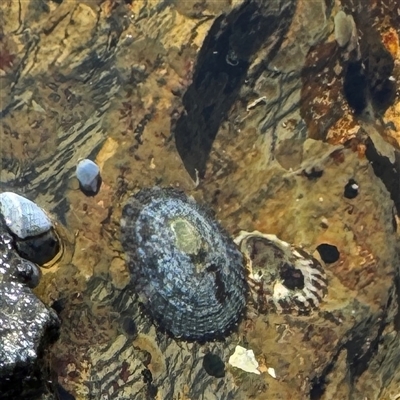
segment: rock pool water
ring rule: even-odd
[[[332,2],[303,0],[267,2],[255,1],[160,2],[74,1],[2,2],[0,6],[0,47],[1,189],[27,194],[59,221],[65,248],[62,257],[46,269],[35,294],[58,311],[62,323],[61,336],[48,354],[48,365],[57,383],[77,399],[228,399],[239,398],[272,399],[385,398],[398,395],[400,376],[396,371],[399,354],[397,299],[399,234],[397,226],[400,203],[399,157],[400,102],[391,98],[392,81],[399,81],[398,0],[356,2],[348,0],[340,2],[346,13],[355,8],[353,17],[360,34],[360,53],[369,62],[368,85],[362,96],[376,96],[363,111],[377,114],[354,116],[343,93],[351,88],[347,67],[348,54],[334,41],[334,18],[340,7]],[[178,188],[210,207],[232,238],[241,230],[271,233],[312,253],[323,242],[337,247],[341,257],[327,267],[328,294],[317,311],[308,316],[257,314],[251,303],[237,331],[221,342],[187,343],[158,332],[139,308],[137,296],[132,288],[119,233],[122,208],[129,196],[140,189],[157,185]],[[73,173],[81,158],[91,158],[99,166],[103,182],[97,196],[85,198]],[[227,364],[237,344],[254,351],[261,375],[246,373]],[[226,372],[210,375],[203,366],[204,356],[211,353],[226,363]],[[350,199],[344,196],[345,187],[352,178],[358,184],[358,195]],[[382,87],[391,103],[381,101]],[[276,379],[266,372],[273,367]]]

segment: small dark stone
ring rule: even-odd
[[[147,388],[147,394],[152,400],[152,398],[156,398],[158,391],[157,387],[155,385],[151,384],[149,384]]]
[[[129,317],[125,317],[122,322],[122,327],[125,333],[130,336],[132,337],[136,337],[138,333],[136,324],[135,323],[133,319]]]
[[[367,104],[367,98],[368,82],[366,74],[365,68],[361,60],[354,62],[349,62],[345,73],[343,90],[347,101],[350,107],[354,110],[355,114],[359,114],[366,108]]]
[[[320,169],[315,167],[311,167],[313,168],[303,170],[303,174],[310,180],[314,180],[320,178],[323,174],[323,170]]]
[[[354,179],[350,179],[346,185],[345,184],[344,193],[344,197],[349,199],[353,199],[354,198],[358,195],[359,191],[359,187],[357,183]]]
[[[56,385],[56,392],[59,400],[75,400],[75,396],[74,396],[71,394],[63,387],[58,383]]]
[[[51,308],[59,315],[64,309],[66,305],[66,300],[65,298],[61,298],[57,300],[56,300],[52,303]]]
[[[149,369],[145,369],[141,371],[141,375],[142,373],[144,383],[146,383],[151,384],[151,383],[153,379],[151,371]]]
[[[18,264],[17,269],[17,274],[21,282],[25,283],[29,288],[35,288],[39,283],[41,276],[41,271],[36,265],[31,262],[27,260],[22,259],[20,263]]]
[[[318,246],[317,249],[322,259],[325,263],[332,263],[336,262],[339,258],[340,257],[340,253],[336,246],[324,243]]]
[[[203,367],[208,374],[217,378],[223,378],[225,375],[225,365],[224,363],[219,356],[211,353],[208,353],[204,356],[203,361]]]

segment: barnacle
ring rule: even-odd
[[[253,301],[260,312],[275,311],[279,313],[288,312],[308,313],[318,307],[327,292],[327,279],[321,263],[303,250],[281,240],[274,235],[269,235],[256,231],[250,232],[242,231],[235,240],[245,257],[249,274],[250,293]]]

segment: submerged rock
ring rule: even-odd
[[[174,189],[155,188],[145,189],[129,199],[123,210],[121,225],[123,246],[128,256],[128,263],[132,276],[132,281],[136,287],[147,310],[162,330],[166,331],[178,338],[201,341],[221,337],[231,330],[239,320],[246,303],[247,286],[245,280],[245,271],[242,263],[243,257],[232,241],[207,211],[183,193]]]

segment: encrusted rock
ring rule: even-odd
[[[35,398],[45,392],[48,384],[47,373],[42,362],[43,352],[50,342],[56,339],[60,322],[54,312],[46,307],[33,293],[29,287],[37,285],[38,277],[37,267],[20,258],[17,254],[12,244],[13,239],[6,229],[4,221],[0,219],[0,387],[1,399],[10,399]]]

